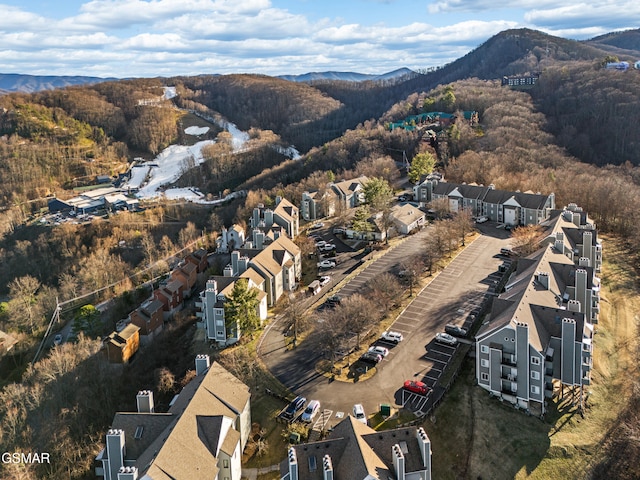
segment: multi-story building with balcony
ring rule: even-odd
[[[518,259],[516,270],[505,287],[505,291],[494,300],[489,320],[479,331],[476,338],[476,373],[479,386],[504,400],[538,414],[545,413],[545,401],[554,395],[554,386],[561,386],[579,394],[575,398],[583,399],[583,387],[591,384],[592,354],[592,340],[598,312],[600,280],[595,276],[601,260],[601,244],[596,239],[595,226],[577,206],[571,205],[563,211],[554,211],[548,221],[544,223],[548,234],[538,251],[527,257]],[[586,248],[577,247],[572,239],[578,239]],[[579,255],[592,252],[592,259]]]

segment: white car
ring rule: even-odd
[[[353,407],[353,415],[356,419],[357,420],[366,425],[367,423],[367,418],[363,407],[362,404],[355,404]]]
[[[449,334],[440,332],[436,334],[435,338],[436,342],[444,344],[451,346],[455,346],[457,343],[457,339],[451,335]]]
[[[322,269],[327,269],[334,268],[336,265],[337,264],[333,261],[327,260],[323,260],[320,262],[318,262],[317,266]]]
[[[487,216],[480,216],[476,218],[476,223],[484,223],[490,220],[489,219]]]
[[[326,244],[327,246],[327,242],[323,240],[320,240],[315,243],[316,248],[323,248]]]
[[[321,250],[326,251],[331,251],[336,249],[336,245],[328,243],[325,243],[324,245],[320,247]]]
[[[311,227],[311,229],[316,230],[316,229],[320,229],[324,227],[324,223],[322,222],[316,222],[318,223],[314,223]]]
[[[369,352],[381,355],[382,357],[386,357],[389,353],[389,350],[386,348],[381,346],[375,345],[376,346],[371,346],[368,350]]]
[[[386,331],[381,335],[381,339],[388,342],[395,343],[397,344],[403,340],[403,336],[401,333],[392,331]]]
[[[306,422],[311,422],[319,410],[320,408],[320,402],[317,400],[312,400],[308,404],[301,417],[301,421]]]
[[[328,284],[331,280],[331,276],[322,276],[321,278],[320,276],[319,282],[320,286],[324,286]]]

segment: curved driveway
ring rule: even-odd
[[[316,373],[314,367],[320,356],[304,343],[294,350],[286,350],[285,345],[286,340],[276,319],[264,332],[259,348],[259,354],[272,374],[292,391],[307,398],[320,400],[322,407],[332,411],[328,426],[337,423],[336,412],[349,413],[354,403],[363,403],[367,414],[377,411],[381,403],[389,403],[399,407],[404,403],[401,386],[404,379],[415,378],[433,386],[451,350],[434,344],[433,339],[436,332],[442,331],[445,324],[452,322],[462,324],[468,313],[479,305],[492,281],[491,275],[496,271],[501,260],[498,256],[501,247],[506,246],[507,240],[481,235],[466,248],[417,295],[411,303],[398,317],[391,328],[404,334],[405,340],[390,350],[390,355],[378,365],[378,371],[369,379],[356,383],[332,381]],[[406,258],[424,248],[423,239],[430,233],[427,227],[417,234],[409,237],[369,265],[340,290],[340,295],[347,295],[357,292],[372,276],[389,270]],[[424,409],[423,404],[414,405],[414,410]]]

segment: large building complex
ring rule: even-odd
[[[555,194],[544,195],[539,193],[498,190],[492,185],[486,186],[467,184],[446,183],[436,176],[429,176],[421,183],[414,187],[414,201],[424,204],[438,200],[447,200],[450,212],[455,213],[465,209],[475,216],[486,216],[491,221],[513,225],[524,225],[539,224],[548,217],[550,210],[555,209]]]
[[[583,387],[591,384],[593,325],[598,321],[600,280],[595,274],[601,270],[602,247],[593,223],[579,207],[571,205],[562,211],[553,211],[548,221],[542,223],[548,234],[539,250],[528,257],[518,259],[517,268],[502,293],[494,301],[489,321],[480,330],[476,338],[476,371],[478,384],[495,396],[538,414],[545,413],[545,401],[554,395],[554,386],[566,387],[581,400],[584,394]]]

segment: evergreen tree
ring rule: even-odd
[[[258,291],[255,287],[249,288],[247,279],[241,278],[235,281],[231,294],[227,298],[224,304],[225,319],[228,337],[238,337],[238,329],[250,336],[260,325],[260,320],[257,309],[259,303],[258,296]]]
[[[432,172],[435,166],[436,162],[435,158],[431,154],[427,152],[416,154],[412,160],[408,175],[410,182],[417,183],[423,175],[426,175]]]

